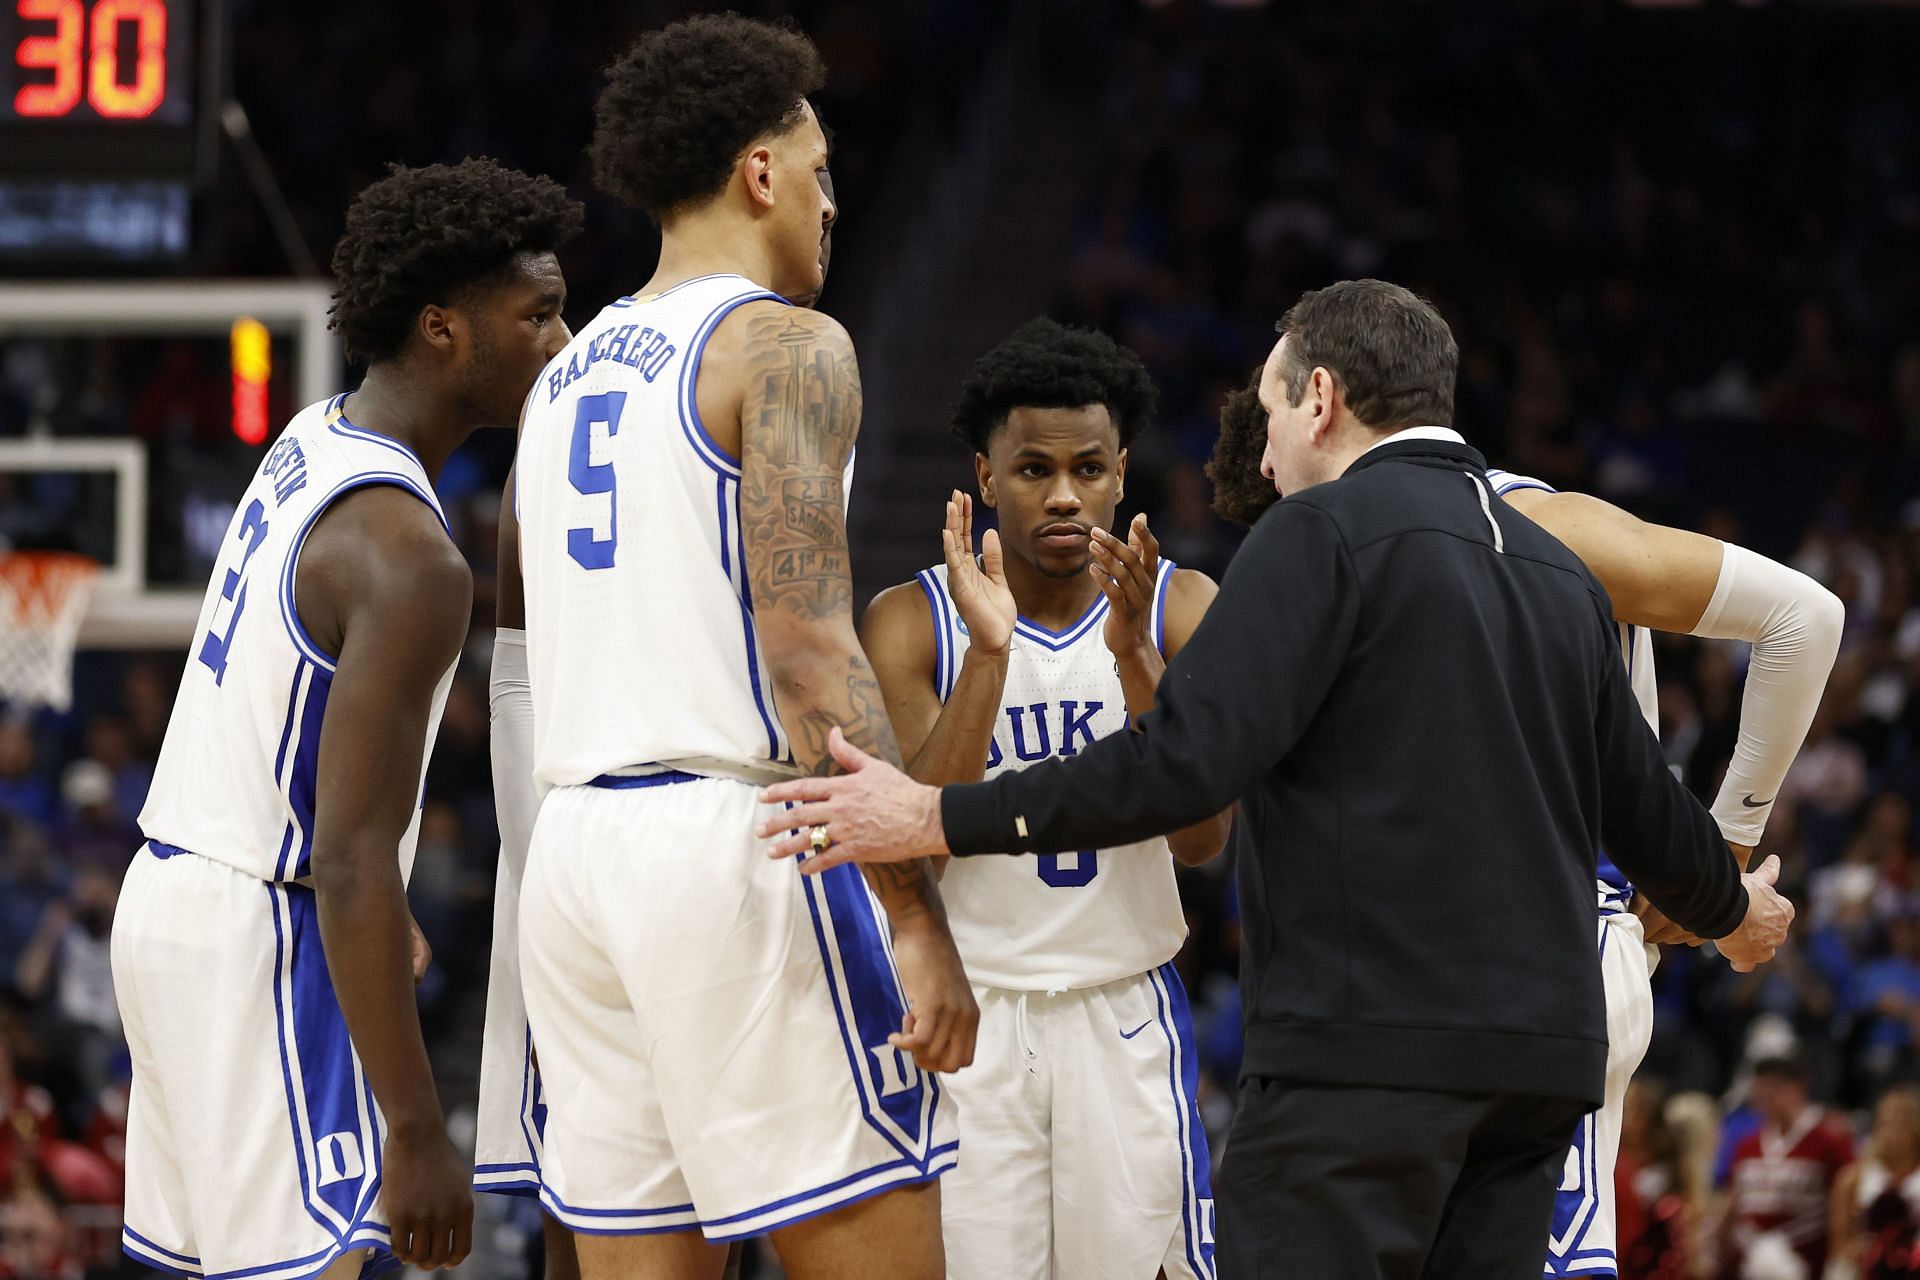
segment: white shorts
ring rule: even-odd
[[[513,866],[503,848],[497,875],[493,938],[484,1029],[476,1129],[474,1183],[476,1190],[525,1195],[538,1195],[547,1105],[533,1050],[521,980],[519,952],[519,907],[523,866]]]
[[[1658,952],[1645,945],[1641,921],[1626,911],[1602,913],[1597,930],[1610,1045],[1603,1106],[1581,1119],[1557,1193],[1544,1273],[1548,1277],[1618,1276],[1614,1176],[1627,1088],[1648,1049],[1653,1021],[1650,955]]]
[[[890,1189],[938,1177],[957,1162],[957,1142],[941,1085],[885,1042],[902,1024],[904,1005],[880,909],[854,866],[802,877],[795,862],[769,860],[753,829],[772,810],[743,782],[661,774],[644,785],[560,787],[544,798],[535,827],[521,905],[521,976],[547,1094],[541,1198],[548,1211],[574,1231],[629,1234],[699,1229],[712,1240],[732,1240],[774,1230]]]
[[[1213,1280],[1213,1211],[1208,1151],[1195,1100],[1198,1070],[1185,991],[1170,963],[1149,972],[1094,988],[1052,994],[975,986],[981,1017],[974,1063],[946,1082],[959,1110],[963,1160],[942,1186],[943,1231],[950,1280],[1151,1280],[1160,1268],[1170,1280]]]
[[[338,1009],[322,949],[313,891],[302,886],[268,883],[196,854],[148,845],[136,855],[123,884],[112,937],[112,970],[134,1068],[126,1142],[125,1252],[143,1263],[178,1275],[288,1280],[319,1274],[344,1252],[369,1248],[363,1277],[396,1265],[380,1204],[383,1123]]]

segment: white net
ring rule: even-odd
[[[73,654],[99,571],[98,564],[84,556],[60,552],[15,552],[0,555],[0,699],[65,711],[71,706]]]

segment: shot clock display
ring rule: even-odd
[[[69,176],[184,177],[193,174],[208,105],[200,91],[204,58],[202,18],[206,0],[0,0],[0,169],[13,176],[28,173]]]

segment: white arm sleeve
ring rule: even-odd
[[[533,777],[533,710],[524,630],[502,628],[496,629],[490,677],[490,727],[491,761],[502,857],[514,884],[518,884],[524,870],[534,821],[544,789],[538,788]]]
[[[1807,576],[1739,546],[1723,543],[1721,570],[1713,596],[1692,635],[1748,641],[1753,645],[1744,694],[1736,748],[1711,811],[1728,841],[1745,846],[1758,845],[1781,782],[1805,738],[1820,701],[1839,646],[1845,611],[1837,597]]]

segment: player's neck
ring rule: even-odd
[[[1063,578],[1043,574],[1029,561],[1018,555],[1008,554],[1005,561],[1008,586],[1014,598],[1019,616],[1050,630],[1063,630],[1083,616],[1100,593],[1100,588],[1086,571]]]
[[[662,248],[655,272],[641,291],[641,296],[656,294],[691,279],[722,274],[739,275],[765,288],[771,288],[774,272],[772,257],[765,244],[747,228],[734,228],[717,221],[692,225],[680,224],[662,233]]]
[[[360,388],[349,396],[342,409],[345,416],[354,426],[383,435],[407,447],[417,456],[430,482],[436,482],[450,454],[470,435],[475,425],[450,411],[443,398],[434,395],[402,370],[383,363],[370,366]]]

